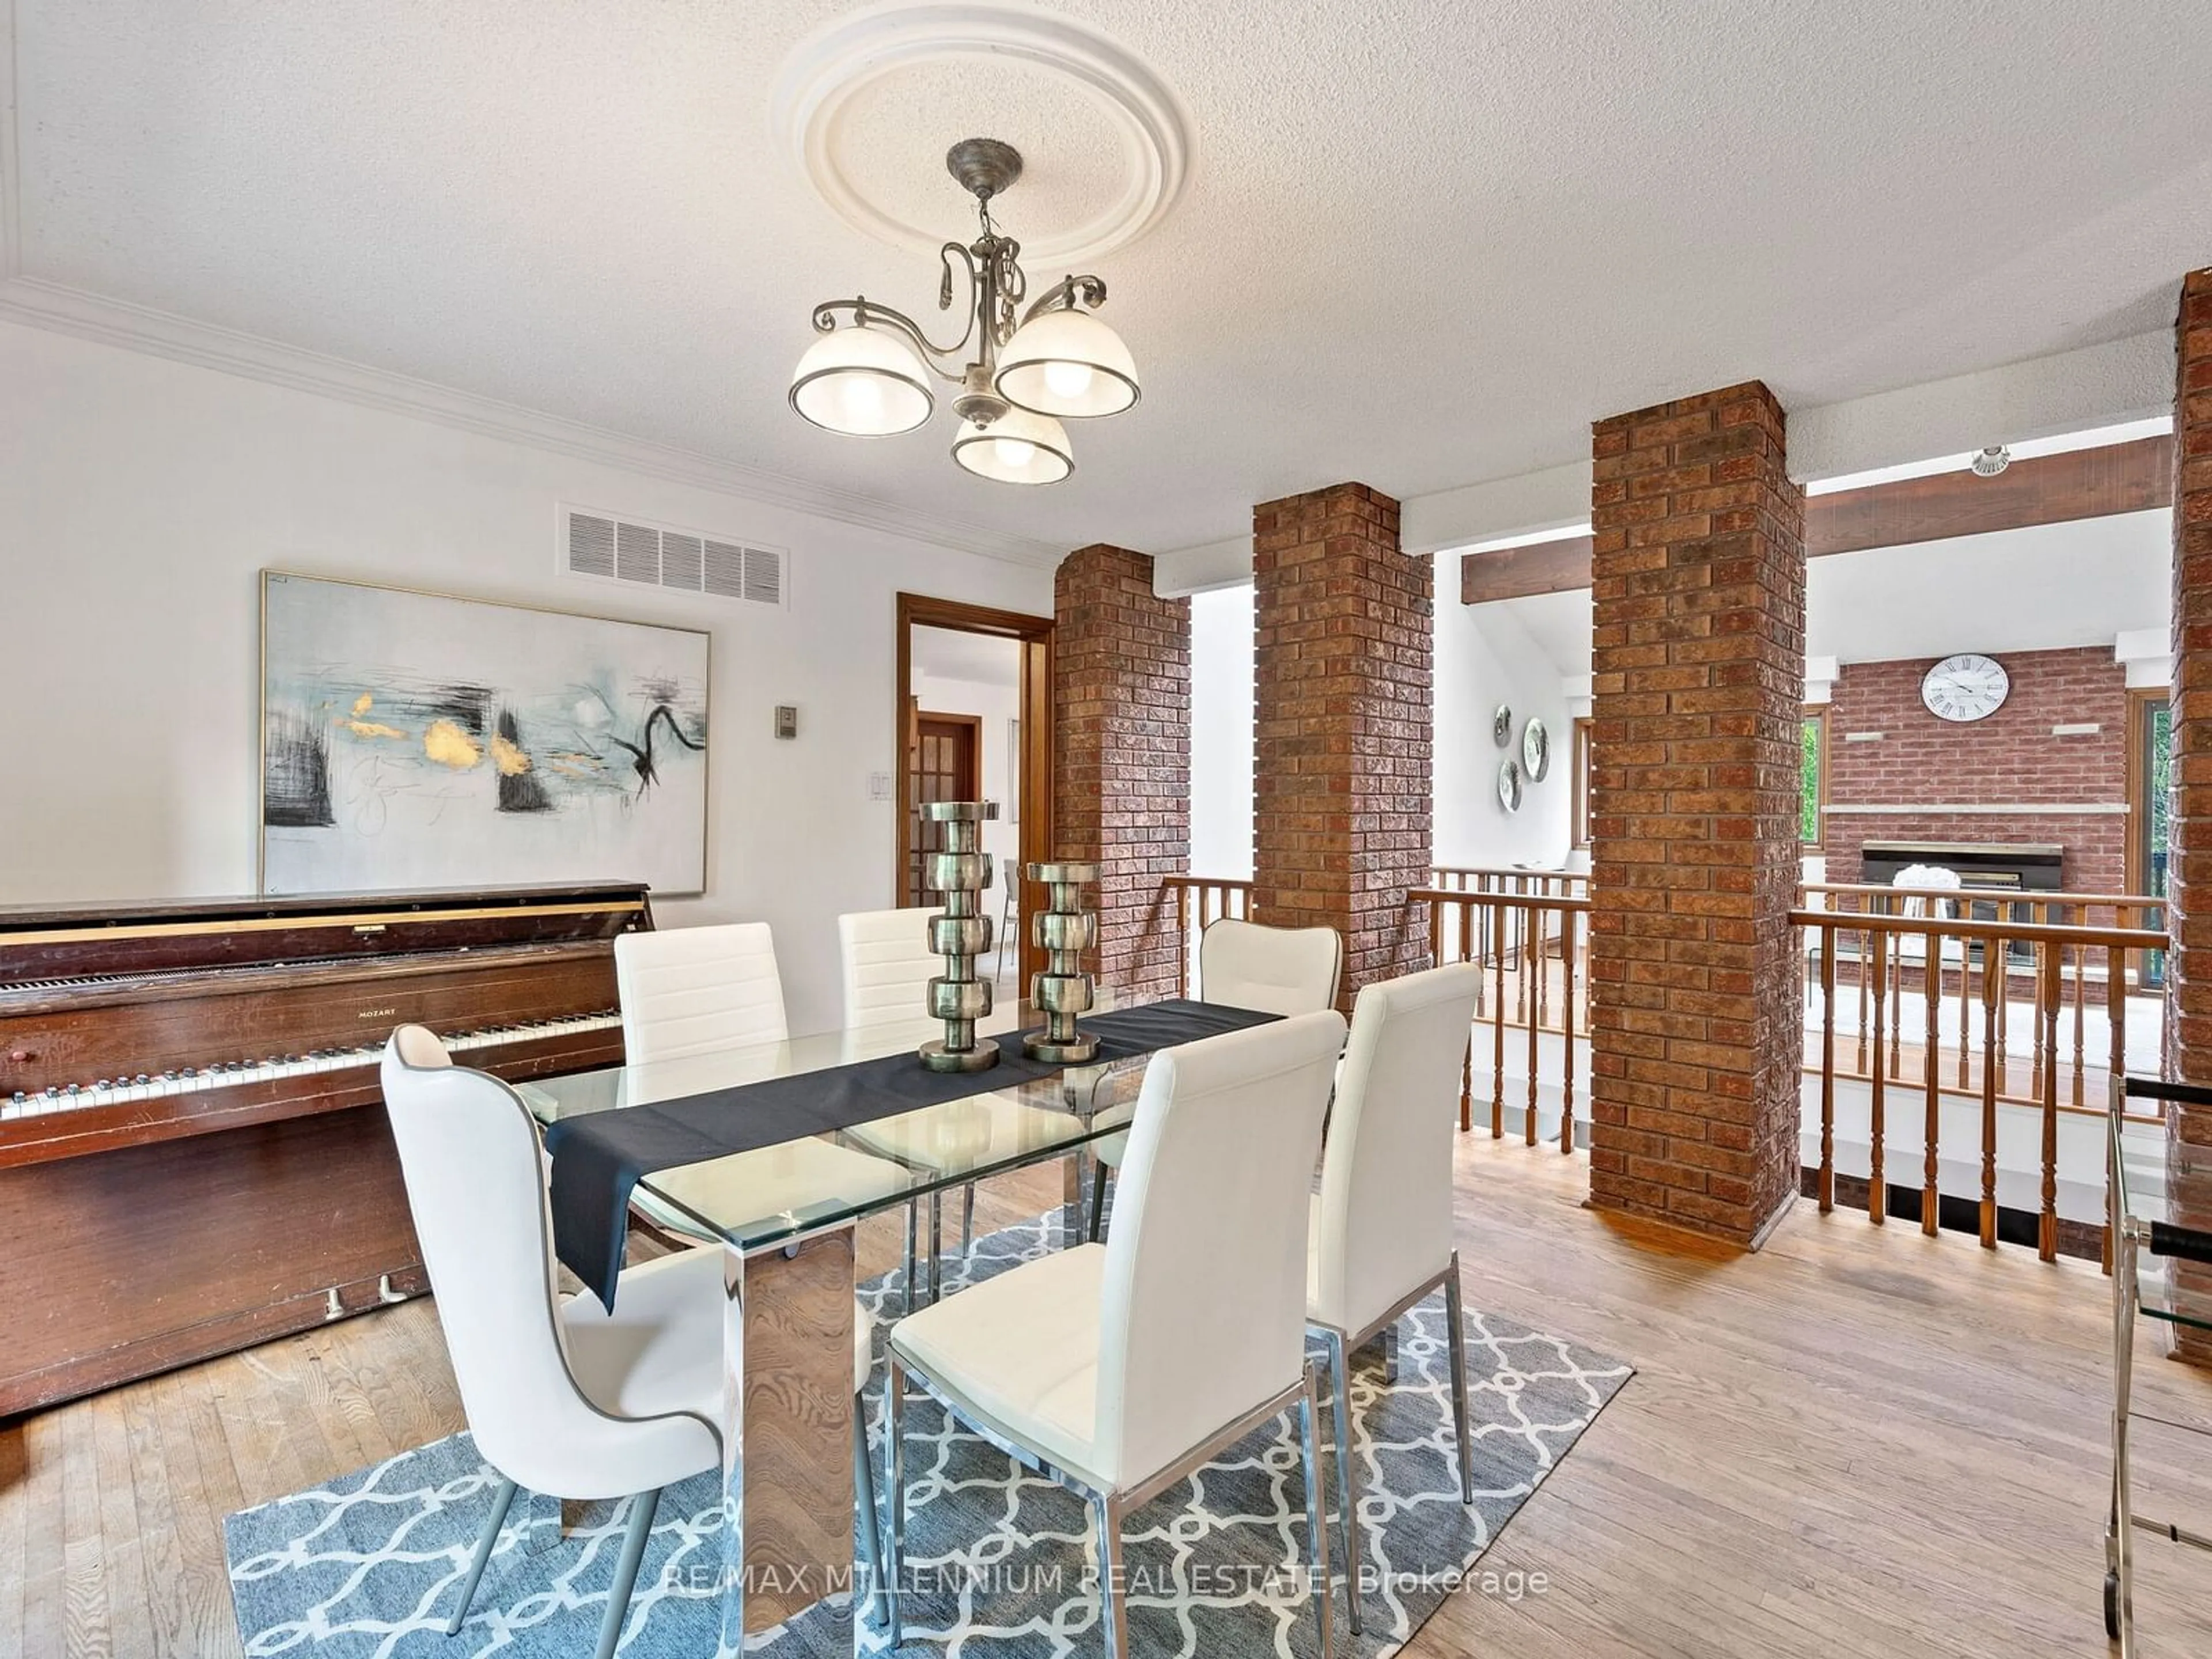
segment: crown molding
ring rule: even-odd
[[[21,274],[15,0],[0,0],[0,319],[434,422],[442,425],[1024,567],[1051,569],[1065,550],[1045,543],[789,478],[771,471],[597,427]]]
[[[518,444],[793,510],[845,524],[1030,568],[1051,569],[1064,550],[1050,544],[809,483],[701,453],[644,441],[592,425],[19,274],[0,282],[0,319],[423,420]]]

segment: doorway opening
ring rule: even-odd
[[[983,827],[982,847],[992,857],[993,878],[979,907],[994,921],[994,948],[977,965],[980,975],[993,979],[1001,1001],[1015,995],[1043,965],[1042,952],[1027,939],[1024,923],[1035,897],[1021,878],[1024,865],[1053,857],[1051,670],[1052,619],[902,592],[897,598],[897,799],[895,893],[901,906],[934,906],[939,897],[925,885],[927,855],[941,846],[942,827],[922,820],[921,805],[933,800],[981,799],[997,802],[1000,816]]]

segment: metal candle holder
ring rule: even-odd
[[[1080,1064],[1092,1060],[1097,1051],[1097,1038],[1078,1030],[1077,1018],[1094,1006],[1094,979],[1080,969],[1082,953],[1097,945],[1098,917],[1081,906],[1079,890],[1099,878],[1099,867],[1096,863],[1054,862],[1027,865],[1027,879],[1045,884],[1048,890],[1048,908],[1033,915],[1031,939],[1047,953],[1047,967],[1032,980],[1031,1000],[1046,1016],[1043,1033],[1024,1039],[1024,1054],[1047,1063]]]
[[[975,977],[975,962],[992,944],[992,921],[979,910],[978,895],[991,884],[992,858],[979,849],[981,824],[999,816],[996,802],[927,802],[919,808],[923,819],[944,825],[945,848],[925,854],[924,886],[944,895],[945,910],[928,919],[929,950],[943,957],[945,972],[929,980],[926,997],[929,1016],[944,1021],[945,1037],[924,1043],[918,1051],[922,1065],[934,1072],[976,1073],[995,1066],[1000,1055],[995,1040],[976,1036],[975,1023],[993,1010],[993,985]]]

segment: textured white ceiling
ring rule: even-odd
[[[950,413],[907,438],[861,444],[805,427],[783,402],[811,301],[855,292],[927,311],[935,270],[840,223],[768,137],[769,88],[791,46],[847,7],[832,0],[353,0],[242,7],[214,0],[15,0],[23,273],[1058,547],[1103,538],[1160,550],[1240,533],[1253,502],[1351,477],[1413,495],[1575,459],[1593,417],[1759,374],[1792,407],[1818,404],[2165,326],[2179,273],[2212,257],[2212,42],[2203,0],[1857,0],[1780,9],[1768,0],[1319,1],[1294,8],[1074,0],[1065,7],[1146,57],[1182,94],[1197,133],[1195,171],[1167,222],[1101,264],[1146,386],[1133,414],[1078,428],[1075,479],[1034,494],[974,480],[945,459]],[[938,188],[928,171],[989,101],[947,85],[938,110],[925,75],[855,114],[856,164],[907,193]],[[988,81],[1031,155],[1040,218],[1079,215],[1100,191],[1101,131],[1011,71]],[[944,184],[945,233],[966,234],[957,192]],[[1018,235],[1025,198],[1018,187],[1000,216]]]

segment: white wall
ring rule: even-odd
[[[1457,601],[1456,556],[1444,556],[1435,618],[1434,856],[1439,865],[1559,864],[1568,852],[1571,831],[1571,719],[1559,669],[1506,603],[1469,606]],[[1499,762],[1519,752],[1522,731],[1531,715],[1542,719],[1552,738],[1550,766],[1543,781],[1525,785],[1522,809],[1509,815],[1498,800],[1496,784]],[[1492,740],[1492,716],[1501,702],[1512,709],[1512,748],[1501,750]]]
[[[1020,716],[1019,667],[1022,647],[1018,641],[967,637],[978,650],[963,653],[963,666],[969,671],[957,677],[930,672],[928,637],[939,630],[918,628],[915,630],[910,689],[923,712],[973,714],[980,717],[981,787],[984,799],[1000,803],[1000,817],[985,824],[981,842],[994,860],[994,884],[984,908],[996,924],[1001,914],[1009,872],[1018,866],[1019,832],[1010,744],[1010,726]],[[1003,657],[1002,665],[986,670],[988,678],[975,676],[973,654]]]
[[[1050,615],[1049,574],[286,388],[12,325],[0,325],[0,605],[14,707],[10,761],[0,807],[0,903],[252,891],[257,848],[258,571],[267,566],[713,630],[709,872],[705,896],[656,907],[664,925],[758,917],[775,925],[793,1028],[821,1028],[836,1018],[835,915],[891,902],[895,808],[868,799],[868,775],[896,766],[892,595],[901,589]],[[556,573],[556,505],[566,500],[790,546],[793,609],[779,616],[684,595],[623,589]],[[777,742],[770,724],[775,703],[799,705],[800,737]],[[763,388],[757,419],[787,418],[775,388]]]
[[[1808,564],[1807,651],[1848,663],[1941,656],[1957,652],[2002,653],[2112,644],[2124,631],[2169,630],[2172,576],[2172,514],[2160,508],[1815,558]]]
[[[1436,607],[1435,854],[1438,862],[1457,864],[1558,863],[1568,851],[1571,812],[1571,714],[1559,671],[1510,606],[1462,606],[1454,594]],[[1210,877],[1249,878],[1252,872],[1254,641],[1253,588],[1248,584],[1192,594],[1192,870]],[[1544,781],[1527,788],[1522,811],[1509,817],[1497,804],[1496,763],[1506,752],[1492,745],[1490,713],[1502,701],[1515,709],[1515,754],[1527,716],[1540,714],[1553,735],[1552,766]]]
[[[1192,594],[1192,659],[1191,872],[1218,878],[1249,878],[1253,872],[1255,637],[1253,586],[1249,580],[1240,585]]]

